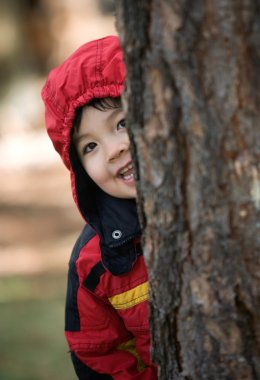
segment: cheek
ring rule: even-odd
[[[89,176],[96,184],[100,186],[101,184],[105,182],[107,178],[107,174],[102,163],[98,160],[91,160],[86,163],[85,163],[84,167],[86,171]]]

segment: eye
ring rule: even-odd
[[[119,121],[117,125],[117,128],[118,130],[126,128],[126,126],[125,119],[123,119]]]
[[[92,142],[91,142],[87,144],[83,147],[83,154],[87,154],[93,151],[97,145],[96,143]]]

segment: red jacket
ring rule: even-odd
[[[111,36],[84,44],[61,65],[51,72],[43,89],[42,94],[46,109],[46,127],[56,149],[71,173],[72,190],[74,199],[87,224],[74,247],[69,265],[65,323],[65,333],[70,349],[74,366],[79,379],[157,380],[156,368],[150,361],[150,344],[148,314],[148,279],[141,248],[139,243],[141,231],[138,221],[135,201],[130,199],[119,199],[106,194],[93,183],[83,168],[71,143],[71,132],[76,108],[80,107],[94,98],[119,97],[124,89],[125,73],[122,51],[117,37]]]

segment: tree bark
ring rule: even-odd
[[[151,298],[150,317],[153,350],[152,355],[159,368],[159,379],[168,380],[243,380],[260,379],[260,294],[259,238],[260,185],[259,181],[260,63],[260,4],[258,0],[181,0],[177,1],[155,0],[121,0],[116,2],[118,27],[128,72],[126,98],[130,136],[138,181],[139,214],[143,229],[144,253],[149,273]]]

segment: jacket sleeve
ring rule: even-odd
[[[124,323],[114,308],[109,303],[92,293],[79,286],[77,294],[77,306],[74,311],[78,313],[77,317],[71,318],[75,321],[79,315],[81,328],[66,330],[65,334],[69,345],[75,370],[80,380],[101,379],[106,380],[110,379],[119,380],[157,380],[156,372],[154,367],[140,366],[137,357],[130,347],[134,341],[133,336],[126,328]],[[73,309],[70,308],[69,312],[73,314]]]
[[[115,295],[109,298],[110,303],[111,303],[122,321],[128,332],[132,334],[133,338],[133,348],[129,347],[130,351],[134,352],[138,360],[140,368],[145,367],[150,379],[157,379],[157,367],[151,362],[150,353],[150,334],[148,302],[149,297],[148,284],[146,277],[140,278],[137,286],[135,282],[129,287],[127,291],[123,291],[118,288]]]
[[[89,367],[79,360],[75,353],[73,352],[71,352],[71,357],[74,368],[77,375],[78,379],[83,380],[112,380],[112,378],[110,375],[100,374],[94,371]]]

